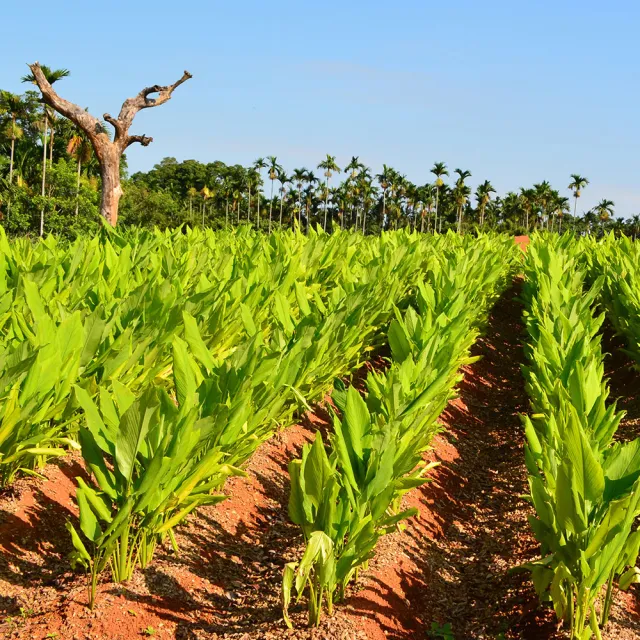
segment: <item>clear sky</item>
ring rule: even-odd
[[[117,112],[123,100],[149,84],[170,84],[187,68],[195,77],[177,90],[169,104],[140,113],[131,130],[155,137],[149,148],[131,147],[128,154],[130,170],[147,170],[163,157],[248,164],[260,156],[275,155],[288,170],[302,166],[313,168],[329,152],[343,165],[355,154],[377,173],[384,161],[418,184],[432,179],[429,170],[435,160],[472,171],[471,186],[489,178],[500,193],[547,179],[566,194],[570,173],[579,172],[591,181],[579,204],[586,209],[605,196],[616,202],[616,215],[640,214],[640,43],[640,3],[634,1],[462,0],[436,3],[426,0],[267,1],[113,0],[106,2],[32,0],[4,2],[1,15],[0,87],[19,92],[26,63],[37,60],[52,67],[70,68],[72,75],[55,86],[61,94],[96,113]]]

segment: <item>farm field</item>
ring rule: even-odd
[[[346,231],[260,234],[243,227],[230,231],[108,231],[72,242],[0,239],[0,629],[6,638],[393,638],[637,638],[640,632],[637,517],[640,513],[640,373],[640,309],[638,244],[628,239],[535,235],[531,237],[432,235],[401,230],[368,237]]]

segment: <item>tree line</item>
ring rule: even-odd
[[[471,172],[436,162],[425,174],[425,184],[415,184],[397,170],[384,164],[381,173],[375,174],[355,155],[345,167],[339,167],[334,156],[328,155],[314,168],[285,169],[275,156],[259,158],[249,166],[166,158],[149,171],[128,175],[125,155],[119,167],[124,194],[120,205],[119,224],[170,227],[186,224],[218,228],[246,223],[266,231],[296,225],[304,229],[317,225],[327,230],[338,227],[356,229],[366,234],[407,227],[424,232],[495,230],[516,234],[529,233],[535,229],[599,234],[610,230],[636,237],[640,231],[640,215],[625,220],[615,216],[615,204],[604,198],[594,208],[578,213],[580,198],[589,181],[581,175],[573,174],[564,189],[555,189],[547,180],[500,196],[488,179],[472,190],[468,183]],[[44,104],[38,91],[29,89],[20,95],[0,89],[0,222],[11,235],[34,235],[50,233],[72,236],[95,229],[100,223],[101,170],[87,135],[72,122]],[[43,65],[38,67],[52,86],[70,75],[66,69],[53,70]],[[98,122],[99,133],[108,136],[107,124]],[[35,85],[33,72],[22,79],[25,83]],[[145,136],[134,136],[139,143]]]

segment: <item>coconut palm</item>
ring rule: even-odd
[[[340,169],[336,163],[336,157],[327,154],[326,158],[318,164],[318,169],[324,169],[325,183],[325,198],[324,219],[323,228],[326,232],[327,224],[328,199],[329,193],[329,181],[332,176],[332,172],[340,172]]]
[[[311,217],[313,201],[312,195],[313,193],[313,188],[319,181],[315,175],[312,170],[307,170],[304,179],[307,184],[307,188],[305,191],[305,207],[307,222],[306,226],[308,231],[308,229],[311,223]]]
[[[458,206],[458,233],[460,234],[462,230],[463,209],[467,201],[471,191],[470,188],[465,185],[465,180],[473,175],[467,170],[463,170],[456,168],[453,172],[459,175],[456,182],[456,186],[454,190],[455,194],[454,198],[457,206]]]
[[[439,195],[440,189],[444,183],[442,177],[450,175],[444,162],[436,162],[430,172],[436,176],[435,187],[436,185],[436,201],[435,205],[434,228],[434,233],[437,229],[438,223],[438,217]],[[440,232],[442,224],[440,221]]]
[[[261,176],[260,172],[267,167],[267,163],[265,162],[264,158],[260,157],[253,164],[253,168],[255,172],[256,182],[257,211],[257,229],[260,229],[260,190]]]
[[[419,190],[419,197],[422,205],[421,214],[421,232],[425,232],[425,210],[428,216],[427,223],[427,232],[431,224],[431,214],[434,204],[434,191],[436,190],[432,184],[424,184]]]
[[[198,193],[195,187],[190,187],[187,192],[187,194],[189,198],[189,213],[191,224],[193,221],[193,216],[192,209],[193,199],[197,194]]]
[[[203,199],[202,206],[202,225],[204,228],[205,222],[205,218],[206,204],[209,199],[212,195],[211,190],[206,186],[199,192]]]
[[[240,225],[240,205],[241,193],[239,189],[234,189],[232,193],[232,214],[237,207],[237,224]]]
[[[568,197],[562,197],[558,194],[554,201],[554,208],[556,217],[558,220],[558,232],[561,233],[562,231],[562,223],[564,215],[570,211],[570,205]]]
[[[615,203],[612,201],[607,199],[603,199],[595,206],[595,214],[599,217],[603,231],[604,231],[604,224],[613,216],[614,212]]]
[[[280,227],[282,227],[283,217],[283,211],[284,197],[286,192],[285,185],[291,182],[291,180],[286,174],[283,170],[279,170],[277,178],[281,185],[280,188],[280,206],[279,221]]]
[[[549,216],[549,204],[553,197],[551,186],[548,181],[544,181],[533,185],[534,193],[534,201],[537,206],[538,211],[541,215],[542,223],[542,228],[544,228],[544,219],[547,218],[547,228],[548,230]]]
[[[282,171],[282,167],[278,164],[276,156],[269,156],[267,165],[269,178],[271,182],[270,208],[269,213],[269,221],[268,232],[271,233],[272,221],[273,199],[274,181],[278,178],[278,174]]]
[[[301,208],[302,188],[307,176],[308,172],[307,168],[298,168],[294,170],[291,179],[292,183],[296,185],[298,196],[298,222],[301,226]]]
[[[581,190],[585,188],[589,183],[588,179],[577,174],[571,174],[572,182],[568,185],[568,189],[572,190],[575,201],[574,204],[574,217],[576,216],[577,204],[578,199],[581,195]]]
[[[346,166],[343,171],[347,176],[347,185],[350,194],[351,208],[351,223],[354,224],[355,188],[355,181],[360,171],[364,169],[364,165],[359,161],[359,156],[353,156],[350,162]]]
[[[476,188],[476,197],[480,214],[479,224],[482,227],[485,221],[485,213],[487,205],[490,201],[492,193],[496,193],[495,189],[488,180],[486,180]]]
[[[40,218],[40,236],[43,237],[44,227],[44,202],[46,186],[46,172],[47,150],[47,136],[49,125],[49,111],[45,104],[44,109],[43,144],[43,156],[42,179],[42,186],[41,195],[43,199]],[[61,79],[70,75],[70,71],[63,69],[51,70],[47,65],[40,65],[41,70],[48,82],[52,85]],[[34,74],[30,73],[22,78],[22,81],[37,85]]]
[[[391,177],[392,170],[385,164],[383,164],[383,169],[381,173],[376,176],[377,179],[383,191],[383,207],[382,212],[381,229],[385,221],[386,216],[386,201],[387,191],[390,185],[392,176]]]
[[[255,181],[257,184],[257,172],[252,168],[254,167],[250,167],[246,170],[245,177],[245,183],[247,188],[248,196],[247,221],[247,223],[250,223],[251,201],[252,186]]]
[[[9,184],[13,183],[13,177],[15,150],[15,142],[23,136],[23,129],[17,124],[17,120],[26,114],[27,105],[21,96],[12,93],[8,91],[0,90],[0,109],[9,115],[10,119],[5,133],[11,141],[10,152],[10,161]]]

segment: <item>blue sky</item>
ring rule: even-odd
[[[19,92],[28,61],[69,68],[73,75],[56,85],[61,94],[96,113],[117,112],[123,100],[148,84],[171,84],[187,68],[195,77],[177,90],[169,104],[140,113],[132,130],[155,137],[151,147],[132,146],[128,155],[131,170],[147,170],[163,157],[248,164],[260,156],[273,154],[289,169],[315,166],[329,152],[343,165],[355,154],[377,173],[384,161],[420,184],[432,179],[429,170],[435,160],[472,171],[472,185],[489,178],[500,193],[546,179],[564,191],[574,171],[588,177],[591,182],[579,204],[588,208],[605,196],[615,201],[617,216],[640,213],[640,127],[637,122],[640,99],[639,45],[640,3],[630,1],[484,1],[431,2],[427,0],[294,2],[151,1],[92,3],[69,0],[56,3],[32,0],[28,3],[12,2],[3,7],[0,47],[0,87]]]

